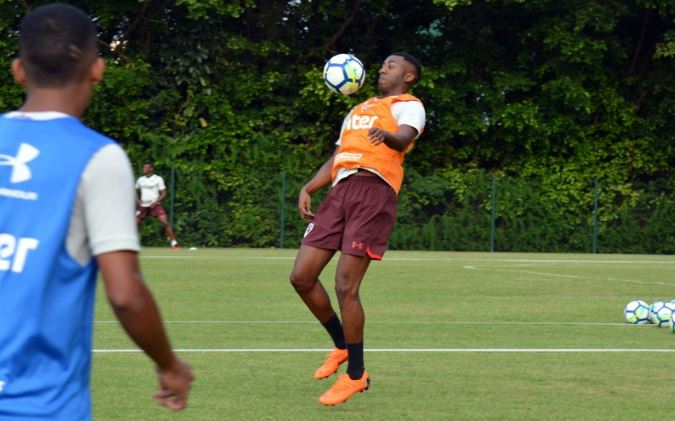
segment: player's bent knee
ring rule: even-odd
[[[291,284],[298,293],[302,293],[309,292],[313,287],[315,282],[308,277],[302,275],[295,272],[292,272],[289,278]]]
[[[353,286],[353,285],[346,281],[337,279],[335,285],[335,290],[337,297],[341,300],[358,299],[358,287]]]

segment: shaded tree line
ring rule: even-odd
[[[580,216],[576,208],[592,209],[594,181],[601,180],[600,230],[615,243],[631,247],[606,247],[608,251],[675,252],[672,215],[661,210],[658,218],[640,213],[628,223],[620,223],[648,201],[648,212],[671,207],[675,158],[675,2],[664,0],[421,0],[276,1],[272,0],[100,0],[70,2],[94,16],[99,30],[101,53],[106,59],[107,73],[84,120],[123,144],[138,170],[145,159],[155,159],[157,171],[166,177],[171,168],[176,172],[175,225],[184,242],[210,246],[278,246],[281,174],[287,174],[286,247],[294,247],[304,227],[293,209],[297,190],[333,150],[342,118],[351,106],[376,93],[376,74],[382,60],[392,51],[409,51],[425,65],[423,78],[413,93],[424,101],[428,114],[427,129],[408,159],[400,211],[403,217],[393,244],[396,248],[430,248],[429,241],[413,240],[412,233],[433,217],[446,221],[428,229],[433,235],[470,241],[477,236],[464,224],[447,222],[470,192],[473,180],[505,177],[536,187],[536,194],[520,189],[529,202],[553,211],[539,224],[550,225],[555,232],[589,224],[588,216]],[[0,86],[0,106],[7,111],[21,104],[22,90],[13,84],[8,68],[16,50],[16,27],[25,11],[46,2],[0,0]],[[367,67],[366,86],[351,98],[330,93],[321,80],[321,69],[328,56],[343,52],[355,53]],[[531,234],[534,242],[502,240],[502,250],[586,251],[588,243],[567,235]],[[646,219],[667,245],[657,249],[634,239],[643,238]],[[535,212],[524,207],[518,212],[501,209],[510,224]],[[142,227],[146,245],[161,241],[156,227]],[[488,198],[464,204],[490,214]],[[437,204],[414,217],[414,212],[427,202]],[[456,240],[440,248],[463,249]]]

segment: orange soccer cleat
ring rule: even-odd
[[[333,386],[328,390],[319,398],[319,402],[323,405],[332,406],[346,402],[349,398],[368,389],[370,384],[370,380],[367,372],[364,372],[361,378],[357,380],[352,380],[348,374],[342,374]]]
[[[347,349],[334,348],[331,352],[326,358],[323,364],[315,371],[314,375],[315,379],[320,380],[326,378],[330,376],[338,370],[339,366],[343,363],[348,360],[348,353]]]

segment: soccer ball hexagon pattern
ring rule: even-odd
[[[673,311],[673,307],[672,303],[668,302],[660,301],[656,301],[651,304],[649,311],[649,321],[659,327],[663,326],[662,325],[670,323],[671,317]]]
[[[324,66],[323,77],[326,84],[332,91],[345,95],[351,95],[358,91],[364,83],[365,77],[365,70],[361,61],[353,55],[349,54],[338,54],[329,59]]]
[[[629,323],[634,324],[646,324],[649,320],[649,312],[650,308],[648,304],[641,300],[635,300],[630,302],[625,306],[624,311],[625,320]]]

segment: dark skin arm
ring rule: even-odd
[[[143,280],[138,264],[137,253],[132,251],[115,251],[95,256],[103,277],[107,297],[116,316],[131,339],[156,363],[159,380],[160,391],[154,394],[155,402],[172,410],[180,410],[185,408],[189,391],[194,378],[190,366],[176,357],[171,348],[162,323],[155,301]]]
[[[395,134],[377,127],[370,128],[368,133],[371,144],[377,146],[383,143],[388,147],[397,151],[402,152],[406,150],[418,134],[416,128],[403,124],[399,126],[398,130]]]
[[[311,194],[330,183],[332,178],[331,175],[333,161],[338,151],[337,148],[333,155],[320,168],[315,175],[300,191],[298,202],[298,207],[302,218],[306,220],[311,220],[315,216],[311,209]],[[380,128],[374,127],[369,130],[369,140],[373,146],[377,146],[383,143],[390,148],[401,152],[407,149],[417,135],[417,130],[409,125],[401,124],[395,134],[393,134]]]
[[[320,168],[312,179],[303,186],[299,194],[298,203],[299,212],[302,218],[309,221],[315,216],[311,209],[311,194],[327,185],[329,185],[332,179],[331,174],[334,159],[338,151],[338,148],[334,153]]]
[[[149,206],[152,208],[156,206],[156,205],[160,203],[167,197],[167,192],[165,188],[164,190],[160,190],[160,194],[158,198]]]

